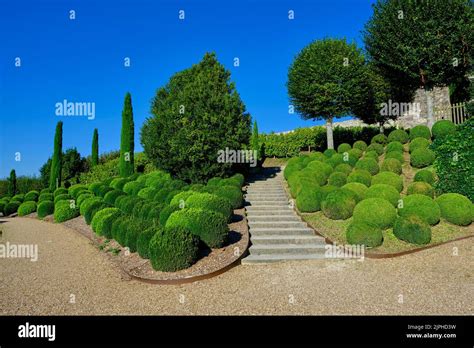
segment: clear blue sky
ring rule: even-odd
[[[220,62],[230,70],[238,91],[252,116],[258,121],[260,130],[264,132],[289,130],[298,127],[315,125],[314,121],[302,121],[297,114],[288,115],[287,70],[295,55],[306,45],[315,39],[327,37],[342,37],[356,41],[362,48],[361,31],[372,12],[370,0],[237,0],[233,1],[203,0],[166,1],[162,0],[68,1],[61,0],[27,1],[22,0],[10,1],[0,0],[0,36],[2,48],[0,54],[0,151],[0,177],[6,177],[13,167],[19,175],[39,174],[39,168],[52,153],[55,124],[60,120],[64,121],[63,148],[76,147],[84,157],[90,154],[93,129],[99,128],[100,152],[119,149],[121,113],[125,92],[131,91],[134,108],[136,151],[142,150],[139,140],[139,131],[144,120],[149,116],[150,102],[157,88],[165,84],[171,75],[198,62],[207,51],[215,51]],[[55,115],[55,104],[66,99],[73,102],[95,102],[97,115],[93,121],[84,117],[61,117]],[[131,67],[124,68],[124,57],[131,57]],[[181,9],[185,11],[185,21],[179,20],[177,12]],[[69,10],[76,10],[76,20],[69,20]],[[288,20],[288,10],[295,10],[295,20]],[[240,58],[240,67],[233,67],[234,56]],[[15,67],[15,57],[21,57],[21,67]],[[21,152],[21,161],[15,161],[15,152]]]

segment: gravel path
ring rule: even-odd
[[[468,239],[402,257],[391,259],[357,261],[353,260],[335,261],[318,260],[290,262],[275,264],[238,266],[217,277],[196,283],[173,286],[154,285],[126,279],[107,257],[82,236],[62,226],[25,218],[15,218],[0,224],[2,232],[0,243],[38,244],[40,258],[36,263],[26,259],[0,259],[0,314],[80,314],[150,314],[154,315],[231,314],[474,314],[472,296],[474,289],[474,239]]]

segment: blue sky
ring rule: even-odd
[[[306,45],[316,39],[327,37],[344,37],[362,47],[361,30],[372,13],[371,0],[238,0],[234,1],[202,0],[167,1],[163,0],[67,1],[60,0],[26,1],[21,0],[11,1],[0,0],[0,36],[2,47],[0,54],[0,109],[1,114],[0,135],[0,177],[6,177],[13,167],[19,175],[34,175],[52,153],[55,124],[60,120],[64,121],[63,148],[76,147],[84,157],[90,154],[93,129],[99,128],[100,153],[119,149],[121,113],[125,92],[131,91],[134,108],[136,151],[142,150],[139,140],[139,129],[149,114],[150,102],[156,90],[176,72],[198,62],[207,51],[215,51],[220,62],[230,70],[238,91],[252,116],[256,119],[262,132],[283,131],[316,124],[301,120],[297,114],[288,114],[287,71],[295,55]],[[55,115],[55,104],[65,99],[72,102],[94,102],[97,113],[93,121],[81,116],[67,117]],[[131,57],[131,67],[124,67],[124,57]],[[76,20],[69,20],[69,10],[75,10]],[[288,20],[288,10],[294,10],[295,20]],[[234,57],[240,58],[240,67],[233,67]],[[179,10],[185,10],[185,20],[179,20]],[[21,67],[15,67],[15,57],[21,58]],[[15,161],[16,152],[21,153],[21,161]]]

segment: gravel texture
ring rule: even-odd
[[[303,261],[261,265],[238,266],[214,278],[184,285],[155,285],[127,279],[114,264],[87,239],[61,225],[55,225],[26,218],[16,218],[0,224],[0,243],[29,244],[38,244],[39,258],[36,263],[26,259],[0,259],[0,315],[17,314],[36,315],[89,314],[205,315],[258,314],[280,315],[292,314],[474,314],[474,303],[471,298],[474,291],[474,244],[472,239],[455,242],[413,254],[391,259],[339,260],[325,260]]]

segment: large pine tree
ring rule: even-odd
[[[99,139],[98,140],[99,137],[97,128],[95,129],[94,130],[92,144],[91,162],[92,166],[96,166],[98,164],[99,160],[99,145],[98,143]]]
[[[130,93],[127,93],[125,97],[123,110],[122,115],[121,143],[120,153],[119,172],[122,177],[126,177],[134,173],[134,127],[133,114],[132,101]]]
[[[56,129],[54,141],[54,148],[51,167],[49,186],[51,190],[55,190],[56,188],[60,186],[61,182],[62,158],[62,130],[63,124],[60,120],[57,124]]]

